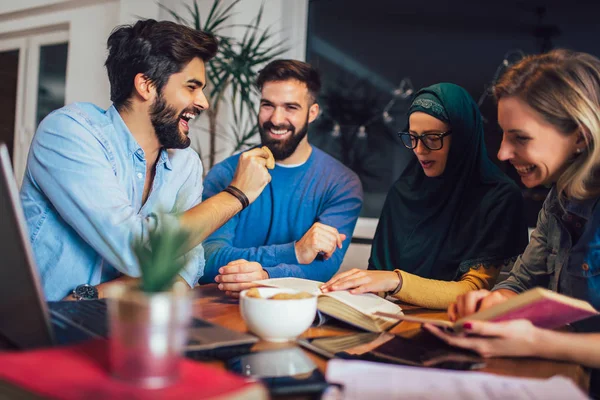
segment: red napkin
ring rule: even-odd
[[[181,379],[172,386],[161,389],[143,389],[117,380],[111,377],[109,371],[108,340],[93,340],[78,345],[22,352],[10,352],[0,353],[0,379],[14,384],[41,396],[62,399],[84,399],[88,400],[103,399],[205,399],[215,397],[221,398],[231,396],[240,397],[267,398],[266,391],[258,384],[220,369],[185,359],[181,361]]]

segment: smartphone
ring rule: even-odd
[[[476,354],[468,351],[457,350],[438,341],[431,337],[421,334],[414,338],[406,338],[385,332],[383,333],[361,333],[342,336],[307,339],[301,339],[297,342],[302,346],[323,356],[329,358],[359,359],[364,360],[427,367],[458,370],[469,370],[481,368],[485,365],[482,358]]]
[[[254,378],[263,382],[273,396],[288,395],[320,395],[328,386],[324,376],[317,367],[301,348],[296,347],[277,350],[256,352],[233,358],[227,362],[227,368],[231,371],[244,376]]]

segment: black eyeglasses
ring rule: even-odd
[[[432,133],[419,135],[407,132],[399,132],[398,134],[406,148],[411,149],[417,148],[418,140],[421,140],[425,147],[431,150],[439,150],[443,148],[443,138],[446,136],[451,135],[452,131],[450,130],[443,133]]]

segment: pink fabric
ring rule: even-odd
[[[153,390],[140,388],[118,381],[109,375],[108,340],[93,340],[79,345],[23,352],[10,352],[0,353],[0,379],[10,382],[32,392],[47,397],[59,399],[84,399],[88,400],[103,399],[203,399],[217,396],[232,395],[255,384],[223,370],[185,359],[181,364],[181,378],[177,383],[167,388]]]

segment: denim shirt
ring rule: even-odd
[[[559,202],[556,189],[554,186],[548,195],[540,212],[535,230],[532,233],[529,245],[515,263],[508,279],[495,286],[493,290],[506,289],[519,293],[537,286],[545,287],[563,294],[590,302],[596,309],[600,309],[600,198],[594,198],[582,201],[568,200],[563,201],[564,211]],[[571,234],[564,222],[572,218],[577,218],[581,234],[579,239],[573,246]]]
[[[32,141],[21,193],[21,198],[28,230],[46,298],[50,300],[60,300],[80,284],[96,285],[124,274],[135,277],[140,275],[139,265],[131,247],[132,240],[136,238],[147,240],[148,231],[164,224],[178,224],[178,219],[174,214],[188,209],[201,202],[202,186],[202,166],[198,156],[193,150],[161,150],[155,169],[153,184],[146,202],[141,204],[146,176],[146,160],[143,152],[113,105],[106,111],[88,103],[75,103],[55,111],[42,121]],[[204,249],[199,245],[185,255],[185,268],[180,274],[192,287],[204,271]]]

